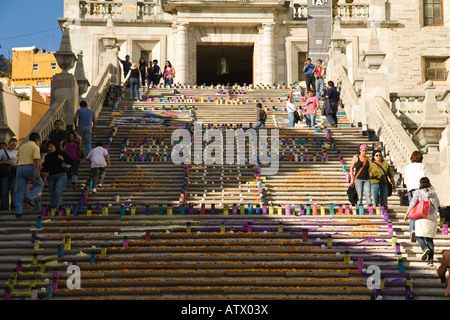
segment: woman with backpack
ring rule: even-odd
[[[439,200],[436,192],[432,189],[430,181],[427,177],[422,177],[420,180],[419,189],[415,190],[407,212],[404,218],[405,221],[410,218],[409,215],[414,207],[422,200],[430,202],[428,216],[424,218],[415,219],[415,228],[416,238],[423,252],[421,258],[423,261],[428,260],[427,264],[431,266],[433,265],[434,249],[434,244],[433,239],[436,235],[438,224],[438,212]]]

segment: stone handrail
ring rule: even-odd
[[[64,105],[66,101],[66,97],[57,97],[55,101],[50,105],[50,107],[33,129],[29,132],[35,132],[39,133],[41,137],[41,141],[49,137],[50,133],[54,128],[54,122],[57,120],[64,120]],[[25,142],[29,139],[25,139],[24,142]]]
[[[354,87],[350,81],[342,65],[336,65],[336,72],[338,81],[337,82],[337,86],[340,92],[340,97],[345,110],[348,117],[351,123],[356,123],[355,111],[357,111],[359,107],[359,103],[358,96],[356,92]]]
[[[382,141],[394,164],[397,170],[398,171],[403,172],[406,165],[410,163],[410,156],[415,151],[419,151],[418,149],[407,133],[404,129],[400,121],[391,110],[387,102],[379,96],[378,96],[373,99],[373,110],[376,115],[375,127],[374,129],[380,141]]]
[[[394,165],[399,172],[404,172],[404,167],[410,163],[410,157],[413,152],[418,150],[408,133],[404,129],[401,122],[392,111],[388,103],[382,98],[378,96],[373,99],[372,109],[376,116],[375,123],[375,127],[370,129],[374,129],[380,140],[384,145],[392,160]],[[340,92],[340,95],[344,108],[351,123],[358,122],[358,117],[362,112],[357,94],[346,73],[342,65],[336,65],[336,72],[338,80],[337,86]]]
[[[87,103],[89,108],[95,112],[97,117],[102,107],[106,97],[108,89],[111,84],[111,80],[114,66],[111,64],[105,66],[101,69],[99,74],[92,85],[89,89],[84,99]]]

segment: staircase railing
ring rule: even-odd
[[[106,97],[111,81],[113,69],[113,65],[110,64],[103,67],[101,71],[90,88],[84,100],[88,103],[88,107],[95,112],[96,116],[98,116]],[[64,105],[67,99],[64,97],[58,96],[47,111],[36,125],[30,132],[36,132],[40,134],[42,140],[48,137],[54,128],[54,122],[61,119],[64,123],[68,124],[65,118]]]
[[[42,140],[48,137],[50,133],[54,128],[54,122],[57,120],[64,120],[64,106],[67,99],[61,96],[56,98],[54,102],[50,106],[50,107],[31,131],[30,133],[35,132],[39,133]]]
[[[336,68],[337,77],[338,81],[337,86],[340,92],[340,97],[346,113],[351,123],[355,123],[356,121],[354,114],[354,110],[358,109],[359,103],[358,96],[356,92],[354,87],[350,81],[342,65],[337,65]]]
[[[111,85],[111,81],[112,75],[114,71],[114,67],[111,63],[103,67],[83,100],[87,102],[88,107],[95,112],[97,117],[101,110],[107,94],[109,86]]]
[[[403,172],[406,165],[410,163],[410,157],[412,153],[419,150],[403,127],[401,122],[392,111],[388,103],[382,97],[378,96],[373,99],[372,109],[371,113],[375,114],[376,118],[374,122],[375,126],[374,129],[379,139],[384,145],[392,160],[394,165],[398,171]],[[360,105],[359,98],[342,65],[337,65],[336,70],[338,78],[338,84],[340,92],[340,96],[349,120],[353,123],[357,122],[357,115],[362,112],[362,105]]]
[[[373,128],[376,132],[381,142],[382,141],[390,155],[392,160],[398,171],[403,172],[406,165],[410,163],[410,157],[413,152],[419,150],[404,129],[400,121],[391,110],[387,102],[381,97],[378,96],[374,98],[373,110],[376,115],[375,128]]]

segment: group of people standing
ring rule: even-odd
[[[130,100],[135,101],[139,99],[139,87],[141,86],[146,87],[146,79],[147,81],[147,88],[149,89],[157,87],[160,83],[162,77],[164,81],[164,86],[172,86],[175,76],[175,70],[170,61],[166,61],[163,72],[161,69],[156,59],[147,63],[143,57],[139,58],[139,63],[131,63],[129,55],[126,55],[125,60],[118,59],[123,65],[124,78],[123,85],[130,86]]]
[[[294,95],[301,95],[302,88],[296,93],[293,89],[288,95],[287,93],[286,109],[288,113],[288,127],[294,127],[298,120],[295,115],[303,112],[306,119],[306,125],[312,128],[316,126],[316,122],[317,112],[320,106],[319,97],[315,96],[313,90],[308,90],[305,102],[305,109],[304,111],[297,107],[294,100]],[[327,90],[324,95],[325,101],[322,107],[322,115],[325,115],[331,127],[337,127],[338,123],[337,114],[340,95],[334,85],[334,81],[329,81],[328,84]]]

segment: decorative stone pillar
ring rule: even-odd
[[[446,116],[441,114],[438,108],[435,93],[435,88],[432,81],[425,82],[425,96],[423,112],[423,120],[419,127],[414,133],[417,137],[420,145],[426,148],[426,153],[423,160],[428,177],[435,188],[439,198],[448,198],[448,180],[444,179],[446,173],[448,174],[449,159],[442,158],[448,151],[449,146],[448,135],[446,128],[448,121]],[[440,147],[443,148],[443,154],[440,153]],[[445,130],[446,134],[443,136],[442,134]]]
[[[274,58],[274,23],[266,23],[262,25],[263,34],[263,38],[262,53],[263,54],[262,61],[262,70],[264,70],[262,77],[262,81],[264,85],[274,85],[274,67],[275,63]]]
[[[380,48],[378,36],[375,22],[371,22],[371,33],[368,50],[364,54],[362,63],[363,62],[368,70],[364,78],[361,91],[362,109],[360,121],[363,125],[366,124],[373,128],[376,126],[376,117],[373,108],[373,98],[379,96],[388,102],[390,101],[389,88],[389,83],[386,75],[379,70],[383,62],[386,55]]]
[[[187,83],[188,75],[187,77],[188,69],[188,23],[181,23],[177,25],[177,33],[176,58],[175,73],[175,77],[174,83],[179,83],[182,85]]]
[[[64,29],[59,50],[54,54],[58,64],[62,70],[62,72],[54,75],[51,84],[51,105],[59,97],[67,98],[64,107],[64,120],[65,124],[72,124],[75,112],[78,107],[78,102],[79,92],[78,83],[76,77],[67,71],[73,68],[77,59],[72,50],[68,26],[66,22],[64,25]]]
[[[441,133],[445,128],[448,123],[446,115],[441,115],[438,107],[435,95],[435,89],[433,81],[427,81],[425,84],[425,96],[423,112],[423,120],[419,127],[414,134],[417,135],[420,144],[428,149],[428,151],[438,151],[439,142],[441,138]]]
[[[112,64],[114,67],[112,71],[111,84],[115,85],[119,85],[121,82],[121,76],[120,69],[118,65],[119,63],[117,59],[119,48],[117,39],[114,32],[114,26],[113,21],[111,15],[109,15],[107,20],[105,36],[101,38],[104,47],[106,51],[101,54],[101,60],[102,62],[101,67],[102,69],[105,65]]]
[[[346,57],[344,53],[345,44],[346,40],[343,38],[340,25],[340,19],[337,15],[334,20],[333,29],[333,35],[330,40],[329,51],[328,49],[329,55],[329,60],[327,66],[327,79],[335,82],[336,84],[338,81],[338,77],[336,71],[336,66],[339,65],[346,66]]]
[[[85,76],[83,58],[83,51],[82,53],[81,49],[77,55],[77,61],[75,69],[74,75],[77,80],[79,91],[79,99],[80,99],[82,95],[86,92],[90,84],[88,80]]]

